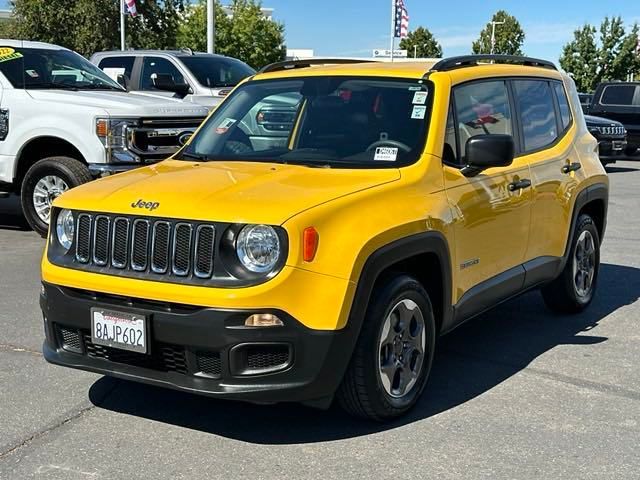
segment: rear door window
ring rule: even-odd
[[[454,92],[454,97],[458,135],[460,148],[460,155],[459,164],[466,165],[466,144],[469,139],[478,135],[500,134],[513,135],[512,117],[507,88],[505,81],[483,81],[457,87]]]
[[[544,80],[513,80],[516,102],[518,108],[523,132],[524,148],[525,153],[532,152],[546,147],[554,143],[559,138],[553,96],[549,82]]]
[[[634,85],[610,85],[605,87],[602,94],[600,103],[603,105],[628,106],[634,105],[634,97],[636,94],[637,87]]]
[[[558,82],[553,82],[552,84],[555,91],[556,97],[558,101],[559,110],[562,129],[563,131],[567,129],[571,123],[571,113],[565,89],[562,83]]]

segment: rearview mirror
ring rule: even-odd
[[[482,135],[475,136],[467,140],[466,147],[466,153],[467,165],[462,169],[462,173],[468,177],[474,176],[486,169],[493,167],[503,167],[511,165],[514,159],[515,145],[512,135],[496,134]]]
[[[160,90],[173,92],[177,94],[182,96],[186,96],[190,92],[190,88],[188,84],[184,83],[176,83],[171,75],[167,74],[157,74],[152,77],[153,84],[156,89]]]

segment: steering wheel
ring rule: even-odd
[[[388,146],[396,147],[405,152],[409,154],[412,150],[412,148],[405,144],[396,140],[392,140],[388,139],[389,140],[380,140],[373,143],[367,147],[366,151],[369,152],[379,147]]]

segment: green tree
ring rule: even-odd
[[[261,13],[261,2],[254,0],[234,0],[231,4],[232,18],[229,18],[220,6],[216,5],[216,53],[238,58],[256,68],[284,59],[286,52],[284,44],[284,26],[280,23],[267,18]],[[178,46],[202,51],[206,49],[206,0],[201,0],[196,4],[188,6],[178,29]]]
[[[433,35],[429,30],[421,26],[415,30],[410,32],[407,37],[401,40],[399,49],[408,50],[408,56],[416,56],[420,58],[438,58],[442,57],[442,48]]]
[[[603,73],[602,78],[618,80],[626,80],[628,75],[632,73],[636,74],[640,73],[640,53],[638,50],[638,46],[640,31],[639,24],[635,23],[627,35],[619,37],[615,49],[615,54],[612,59],[607,56],[608,63],[603,64]],[[604,45],[602,55],[604,58]]]
[[[574,39],[564,46],[562,55],[560,59],[560,64],[563,69],[571,74],[576,84],[578,91],[583,92],[592,92],[597,84],[597,80],[599,51],[596,42],[596,28],[590,25],[586,24],[582,27],[574,31]]]
[[[97,51],[113,48],[117,46],[119,33],[118,20],[118,4],[110,0],[78,0],[71,2],[64,0],[14,0],[12,4],[15,11],[14,36],[28,40],[36,40],[60,45],[74,50],[84,55],[89,55]]]
[[[178,33],[182,15],[185,10],[185,0],[136,0],[138,16],[134,18],[127,16],[127,44],[128,48],[147,49],[170,49],[178,47]]]
[[[119,0],[12,0],[15,14],[13,36],[29,40],[37,40],[60,45],[69,48],[87,56],[99,51],[120,48],[120,23]],[[184,8],[184,0],[136,0],[139,15],[135,18],[127,17],[127,46],[131,48],[174,48],[178,45],[176,39],[180,14]]]
[[[504,10],[500,10],[494,14],[491,20],[480,33],[479,39],[472,43],[472,52],[475,54],[485,53],[483,54],[491,53],[492,22],[503,22],[505,24],[495,25],[495,44],[493,52],[494,54],[523,55],[522,46],[525,38],[525,34],[519,22],[515,17],[510,15]]]
[[[616,79],[616,72],[614,66],[620,53],[620,48],[625,34],[623,23],[621,17],[612,17],[614,18],[605,17],[600,27],[600,36],[599,63],[597,78],[598,82],[604,80]]]

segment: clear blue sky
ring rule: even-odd
[[[598,25],[605,16],[621,15],[628,25],[636,21],[640,22],[640,0],[513,0],[509,1],[491,0],[404,0],[410,15],[410,29],[422,25],[430,29],[443,46],[444,55],[470,54],[471,44],[496,10],[503,9],[518,18],[526,33],[524,51],[528,55],[541,57],[556,61],[561,53],[563,44],[570,40],[575,29],[586,22]],[[390,23],[391,0],[263,0],[263,6],[275,8],[274,17],[285,23],[287,45],[291,48],[314,48],[316,55],[329,56],[333,55],[370,56],[373,48],[388,48]]]
[[[425,26],[432,31],[443,46],[445,56],[470,53],[471,43],[496,10],[503,9],[516,16],[524,27],[526,35],[524,50],[528,55],[557,60],[561,52],[562,45],[571,39],[573,30],[586,22],[598,25],[605,16],[621,15],[626,23],[640,22],[640,0],[513,0],[509,1],[493,0],[404,0],[410,15],[410,27]],[[287,45],[291,48],[312,48],[318,56],[370,56],[372,48],[388,48],[391,0],[263,0],[263,6],[275,8],[275,18],[285,23]],[[0,0],[0,8],[7,8],[8,1]]]

